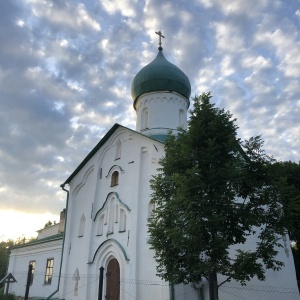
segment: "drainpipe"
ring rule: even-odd
[[[59,288],[61,276],[62,265],[63,259],[64,248],[65,242],[66,229],[67,221],[68,206],[69,196],[69,191],[64,188],[65,186],[65,184],[60,185],[60,186],[67,194],[66,206],[65,219],[64,229],[63,240],[62,247],[61,260],[60,265],[58,278],[58,282],[57,289],[45,299],[48,300],[55,294],[59,291]]]

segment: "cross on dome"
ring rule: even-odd
[[[162,45],[161,38],[165,38],[162,34],[162,32],[160,31],[156,32],[155,32],[159,37],[159,46],[158,50],[162,50],[164,49],[160,46]]]

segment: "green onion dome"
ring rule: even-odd
[[[146,93],[158,91],[168,91],[175,92],[179,94],[188,99],[189,99],[191,92],[191,87],[190,82],[187,76],[177,67],[165,59],[161,46],[157,55],[155,59],[150,63],[141,69],[134,78],[131,86],[131,90],[132,98],[134,101],[134,108],[137,100],[140,96]]]

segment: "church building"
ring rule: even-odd
[[[169,131],[176,135],[178,127],[187,128],[187,113],[190,103],[191,85],[188,77],[177,67],[164,58],[160,31],[159,36],[159,45],[157,57],[137,73],[132,82],[131,91],[136,117],[136,130],[130,129],[118,124],[113,126],[61,186],[66,193],[67,200],[65,214],[61,217],[65,225],[64,236],[61,228],[45,236],[41,235],[37,241],[12,249],[8,271],[18,281],[10,285],[9,292],[14,292],[23,297],[25,289],[28,264],[34,261],[34,274],[29,294],[36,299],[94,299],[128,300],[133,299],[156,299],[160,300],[171,299],[209,299],[207,282],[175,286],[160,279],[156,274],[156,264],[154,258],[154,251],[150,249],[147,226],[149,218],[154,207],[151,201],[151,192],[149,181],[157,171],[159,159],[164,156],[164,141]],[[298,293],[293,258],[287,236],[281,240],[284,245],[278,259],[284,262],[285,266],[280,272],[266,271],[267,280],[263,282],[253,279],[248,285],[258,287],[258,294],[236,283],[227,283],[220,291],[220,299],[291,299],[300,299]],[[280,292],[287,292],[282,298],[273,296],[274,290]],[[266,292],[267,287],[277,287]]]

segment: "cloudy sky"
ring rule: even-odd
[[[161,29],[164,35],[163,44],[165,57],[184,71],[190,79],[192,87],[192,95],[210,91],[217,106],[229,110],[237,119],[240,137],[244,139],[261,134],[265,142],[265,150],[279,160],[300,161],[300,83],[300,0],[169,0],[88,0],[84,1],[68,0],[10,0],[0,2],[0,229],[0,239],[35,236],[35,230],[40,228],[49,220],[58,220],[59,211],[65,207],[65,194],[59,187],[113,124],[117,123],[135,129],[135,114],[130,93],[131,81],[136,73],[156,56],[158,39],[154,32]]]

